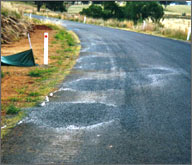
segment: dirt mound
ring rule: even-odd
[[[6,16],[1,15],[1,42],[2,44],[7,43],[8,43],[19,40],[22,37],[27,36],[28,32],[30,32],[34,30],[34,25],[22,19],[17,19],[11,16],[4,17]]]
[[[51,28],[45,25],[35,25],[34,30],[38,29],[39,30],[53,30]]]

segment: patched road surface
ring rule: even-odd
[[[60,86],[44,107],[36,107],[28,109],[29,115],[19,124],[14,128],[8,136],[3,139],[2,144],[2,163],[15,163],[19,164],[28,163],[69,163],[110,164],[146,163],[159,164],[177,163],[179,164],[190,163],[191,147],[190,139],[191,121],[190,105],[191,92],[190,53],[191,49],[189,43],[132,32],[97,26],[67,21],[62,21],[62,25],[68,29],[73,31],[79,36],[82,47],[79,58],[71,73]]]

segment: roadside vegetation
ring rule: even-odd
[[[154,1],[150,2],[134,2],[136,1],[131,2],[127,2],[125,6],[119,6],[116,2],[112,1],[110,2],[104,2],[103,1],[102,6],[100,6],[92,4],[89,8],[85,9],[83,9],[80,13],[80,14],[85,15],[89,17],[96,18],[101,18],[105,20],[107,20],[113,18],[118,20],[119,21],[125,20],[129,20],[133,21],[135,25],[139,22],[143,22],[145,20],[150,18],[153,22],[157,22],[158,23],[163,16],[164,15],[163,8],[159,3]]]
[[[20,12],[15,8],[9,5],[9,3],[2,3],[1,10],[1,42],[2,44],[6,43],[10,43],[11,42],[16,41],[23,37],[27,37],[28,32],[34,31],[33,30],[33,26],[31,22],[23,18],[22,12]]]
[[[109,6],[109,5],[104,8],[104,5],[100,4],[95,4],[91,6],[96,8],[100,13],[109,16],[106,18],[102,17],[94,18],[91,16],[87,16],[86,21],[87,24],[93,24],[97,25],[110,27],[133,31],[143,33],[155,35],[165,37],[183,40],[186,40],[189,29],[191,25],[191,12],[190,14],[191,9],[190,6],[184,5],[174,5],[176,6],[163,5],[164,1],[161,2],[164,12],[162,19],[161,20],[162,10],[156,20],[152,21],[152,17],[149,12],[146,19],[137,18],[137,22],[130,18],[134,16],[129,16],[130,19],[120,19],[116,18],[110,14],[110,10],[118,10],[115,8],[121,8],[121,10],[125,12],[127,10],[122,10],[131,5],[138,6],[133,3],[128,5],[124,1],[123,5],[117,4]],[[55,12],[47,9],[45,4],[42,4],[39,13],[37,10],[37,5],[31,3],[11,2],[12,6],[17,8],[17,9],[22,12],[24,8],[26,13],[30,13],[40,15],[57,18],[65,20],[69,20],[79,22],[84,22],[84,17],[83,13],[91,7],[89,4],[81,5],[68,5],[65,3],[63,4],[68,12]],[[93,14],[98,14],[98,11]],[[117,15],[121,13],[116,12]],[[143,18],[142,14],[139,15]],[[143,23],[145,19],[145,24]],[[1,2],[4,3],[6,2]]]
[[[113,2],[105,2],[104,1],[103,6],[94,5],[94,4],[89,7],[89,8],[81,10],[80,14],[89,17],[86,22],[89,23],[93,24],[119,28],[127,30],[130,30],[138,32],[142,32],[150,34],[168,37],[177,39],[186,40],[188,31],[190,26],[190,20],[188,21],[188,25],[187,27],[183,27],[183,25],[178,26],[179,24],[176,25],[179,27],[178,29],[174,27],[172,28],[170,24],[173,20],[171,19],[167,20],[169,21],[164,21],[164,8],[168,11],[173,11],[173,9],[169,6],[163,7],[160,3],[156,2],[128,2],[123,6],[119,6],[117,3]],[[182,16],[188,14],[188,10],[183,10],[185,11],[179,13]],[[179,10],[176,10],[177,14],[178,14]],[[83,19],[79,20],[77,20],[81,22]]]
[[[25,116],[26,112],[23,108],[38,105],[44,101],[46,96],[50,93],[56,90],[57,86],[64,78],[68,73],[69,75],[71,69],[74,65],[79,53],[80,47],[78,38],[73,32],[69,31],[58,25],[52,24],[49,22],[42,22],[38,20],[32,19],[28,21],[33,25],[33,32],[31,32],[31,40],[32,42],[35,60],[39,65],[34,67],[22,67],[2,66],[1,69],[1,93],[1,137],[3,137],[8,133],[10,129],[17,124],[19,120]],[[25,35],[15,42],[13,41],[8,44],[12,46],[7,48],[7,44],[2,44],[1,53],[2,56],[11,54],[18,50],[23,51],[24,47],[28,48],[28,41]],[[45,31],[49,31],[49,65],[47,66],[43,65],[43,40],[39,42],[39,35]],[[14,17],[19,25],[20,19],[26,21],[26,18],[19,11],[13,10],[20,15],[17,20],[14,15],[14,14],[6,8],[7,14],[4,15],[4,17]]]

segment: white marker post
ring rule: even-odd
[[[30,16],[29,16],[31,20],[32,16],[30,12]]]
[[[188,30],[187,41],[188,41],[190,37],[191,33],[191,28],[190,26]]]
[[[44,33],[44,65],[48,65],[48,33]]]
[[[145,29],[146,25],[146,21],[144,21],[143,24],[143,31]]]
[[[86,23],[86,16],[84,16],[84,23]]]
[[[30,37],[29,33],[28,32],[28,37],[30,48],[31,50],[32,48]]]

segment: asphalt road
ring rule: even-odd
[[[2,142],[2,163],[66,163],[113,164],[146,163],[159,164],[177,163],[179,164],[190,163],[191,147],[190,139],[191,131],[191,115],[190,111],[191,105],[191,87],[190,44],[184,42],[126,31],[103,27],[72,22],[68,21],[61,22],[67,29],[72,30],[79,36],[82,47],[79,58],[71,73],[63,82],[48,103],[43,107],[35,107],[29,110],[29,115],[16,127],[11,132]]]

